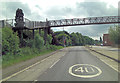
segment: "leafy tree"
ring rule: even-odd
[[[10,28],[4,27],[6,28],[2,28],[2,54],[4,55],[9,53],[14,55],[18,53],[19,51],[19,36],[18,38],[17,33],[14,33],[11,28]]]
[[[47,41],[50,45],[52,42],[52,38],[51,34],[48,35],[47,33]]]
[[[118,26],[114,26],[116,27],[110,27],[109,32],[110,37],[111,41],[115,44],[120,44],[120,27]]]
[[[100,43],[102,43],[102,38],[100,36]]]
[[[0,28],[0,44],[2,44],[2,28]]]
[[[79,45],[83,45],[83,41],[84,43],[83,39],[82,34],[77,32],[78,33],[76,33],[79,39]]]
[[[64,45],[64,40],[66,40],[67,36],[68,35],[61,33],[63,34],[58,34],[56,37],[61,45]]]
[[[44,41],[42,37],[38,34],[36,34],[34,40],[34,44],[35,48],[40,49],[44,46]]]
[[[65,40],[65,45],[69,46],[72,45],[81,45],[90,44],[94,44],[95,42],[93,39],[87,36],[83,36],[82,34],[77,32],[78,33],[74,33],[74,32],[70,34],[68,32],[64,31],[57,31],[59,32],[55,32],[55,34],[57,38],[61,44],[62,46],[64,43],[63,41]]]
[[[71,35],[72,45],[79,45],[79,39],[76,33],[71,33]]]
[[[85,44],[91,45],[95,43],[93,39],[87,36],[84,36],[84,40]]]

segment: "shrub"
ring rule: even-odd
[[[34,47],[38,49],[42,49],[42,48],[44,45],[44,41],[42,37],[38,34],[35,35],[34,43]]]
[[[16,54],[19,52],[19,36],[18,38],[17,33],[14,33],[11,28],[10,28],[4,27],[6,28],[2,28],[2,54],[4,55],[8,53],[15,55]]]
[[[115,44],[118,44],[116,45],[120,44],[120,27],[118,26],[114,26],[116,27],[110,27],[109,32],[111,41]]]

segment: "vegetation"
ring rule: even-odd
[[[2,31],[2,54],[5,55],[16,55],[19,51],[19,39],[17,35],[17,33],[13,33],[13,31],[9,28],[3,28]]]
[[[62,47],[63,46],[76,46],[89,44],[90,45],[94,44],[96,42],[93,39],[87,36],[83,36],[82,34],[77,32],[78,33],[74,33],[74,32],[70,34],[68,32],[64,31],[59,31],[54,33],[60,44],[58,45],[63,45],[61,46],[59,46],[51,45],[52,41],[52,35],[47,35],[47,40],[46,45],[44,45],[44,41],[43,36],[44,38],[44,33],[45,32],[41,31],[41,36],[38,31],[35,31],[35,35],[33,40],[33,35],[30,35],[33,33],[30,31],[26,31],[28,30],[23,31],[23,37],[21,40],[18,36],[18,33],[16,32],[12,32],[14,31],[10,28],[4,27],[6,28],[2,28],[2,52],[3,58],[2,56],[3,63],[3,67],[6,67],[17,63],[23,61],[33,58],[37,56],[43,55],[44,54],[49,53],[58,49],[61,49]],[[20,37],[20,34],[19,35]]]
[[[101,36],[100,39],[100,43],[102,43],[103,42]]]
[[[87,36],[83,36],[82,34],[77,32],[78,33],[74,33],[74,32],[70,34],[68,32],[64,31],[57,31],[59,32],[55,32],[55,34],[57,38],[58,39],[60,44],[63,45],[65,44],[67,46],[78,46],[82,45],[80,46],[85,45],[91,45],[95,44],[95,41],[91,38]]]
[[[109,32],[111,41],[115,44],[118,45],[120,45],[120,27],[118,26],[114,26],[116,27],[110,27]]]
[[[44,45],[44,41],[43,36],[44,32],[42,30],[41,34],[42,32],[41,37],[36,30],[34,40],[32,37],[30,33],[32,32],[25,31],[23,32],[24,36],[23,39],[21,41],[19,38],[17,32],[12,32],[14,31],[10,28],[4,27],[6,28],[2,28],[2,53],[3,67],[7,67],[11,65],[15,64],[19,62],[27,60],[35,57],[38,56],[48,53],[49,53],[58,49],[60,49],[63,47],[61,46],[50,45],[51,41],[52,43],[52,39],[51,35],[48,35],[48,39],[47,37],[48,40],[46,45]],[[24,38],[26,35],[27,37],[28,38]]]

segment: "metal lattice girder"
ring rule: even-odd
[[[55,20],[51,20],[49,21],[50,23],[51,28],[52,27],[56,27],[67,26],[71,26],[80,25],[84,25],[97,24],[107,24],[116,23],[120,23],[120,16],[106,16],[104,17],[96,17],[82,18],[77,18],[69,19]]]
[[[120,23],[120,16],[105,16],[103,17],[96,17],[82,18],[78,18],[68,19],[54,20],[50,20],[46,22],[38,21],[31,21],[25,18],[24,17],[25,26],[26,28],[31,29],[38,29],[38,28],[42,29],[48,27],[55,27],[68,26],[83,25],[99,24],[109,24],[116,23]],[[4,25],[8,24],[7,23],[14,27],[14,19],[8,19],[10,20],[5,20],[5,24]],[[2,21],[0,21],[1,23],[0,22],[1,26],[3,24]]]

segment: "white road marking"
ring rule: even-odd
[[[59,59],[55,62],[54,63],[50,68],[51,68],[61,59]]]
[[[116,71],[120,73],[120,71],[107,63],[107,62],[104,61],[106,60],[102,60],[102,58],[95,55],[94,53],[87,49],[90,53],[98,58],[107,65]],[[100,54],[100,56],[101,56],[101,55]],[[103,57],[103,59],[104,59],[104,58]],[[119,64],[119,63],[118,62],[118,64]]]
[[[93,65],[87,64],[76,64],[72,66],[69,68],[69,73],[74,76],[84,78],[90,78],[98,76],[102,73],[101,69]],[[83,65],[88,66],[89,66],[93,67],[98,70],[98,73],[91,75],[78,75],[72,72],[73,67],[78,66],[85,66]]]
[[[37,81],[39,80],[35,80],[33,81]]]
[[[28,67],[24,69],[13,74],[1,80],[0,79],[0,83],[3,81],[6,81],[11,78],[19,74],[20,73],[25,72],[23,71],[28,71],[28,69],[44,61],[50,57],[50,56],[40,61],[35,63],[32,65],[31,65]]]
[[[50,56],[46,58],[38,62],[37,62],[32,65],[28,66],[28,67],[23,69],[23,70],[17,72],[1,80],[0,79],[0,83],[3,81],[6,81],[11,78],[19,74],[20,73],[25,72],[23,71],[28,71],[28,69],[44,61],[50,57],[52,56]],[[57,53],[56,51],[55,53],[51,54],[53,55]],[[60,59],[57,61],[58,62]],[[63,49],[64,49],[64,48],[63,47]],[[64,55],[63,54],[63,56],[64,56]]]
[[[17,75],[18,74],[23,72],[27,70],[28,72],[28,69],[40,63],[41,62],[36,62],[36,63],[22,70],[11,75],[1,80],[0,79],[0,83],[3,81],[6,81],[11,78]]]
[[[120,73],[120,71],[112,66],[108,64],[108,63],[101,59],[100,60],[102,61],[107,65],[109,66],[116,71]]]

